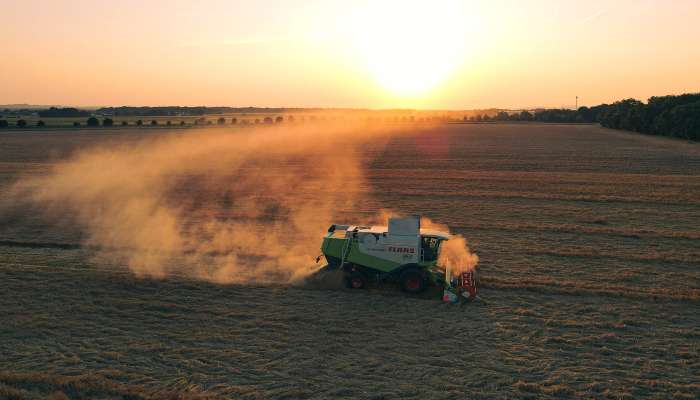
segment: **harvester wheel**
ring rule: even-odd
[[[407,293],[416,294],[420,293],[425,290],[427,286],[427,282],[424,273],[420,270],[416,268],[409,268],[401,273],[399,280],[400,285],[402,290]]]
[[[351,273],[346,277],[346,286],[351,289],[363,289],[366,285],[366,279],[364,275],[359,272],[355,271]]]

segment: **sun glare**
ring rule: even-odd
[[[419,96],[432,89],[447,78],[463,60],[469,39],[468,33],[474,26],[459,1],[446,0],[424,1],[390,1],[374,1],[358,8],[347,18],[344,31],[357,56],[379,84],[396,95],[405,96]]]

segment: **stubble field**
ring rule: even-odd
[[[381,398],[699,398],[700,386],[700,147],[689,143],[607,130],[593,125],[455,124],[401,134],[359,147],[365,176],[357,202],[343,205],[336,222],[358,222],[385,209],[426,216],[463,235],[480,258],[480,301],[456,306],[435,299],[407,297],[394,290],[356,291],[296,284],[220,284],[174,274],[162,279],[140,278],[85,243],[82,227],[50,224],[29,207],[8,207],[0,217],[0,397],[29,398],[153,398]],[[121,129],[0,133],[0,196],[8,195],[12,183],[23,177],[47,175],[52,165],[77,151],[110,142],[136,142],[145,134]]]

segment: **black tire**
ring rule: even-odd
[[[366,277],[361,273],[357,271],[354,271],[346,276],[346,287],[352,289],[362,289],[366,287],[367,281]]]
[[[412,267],[403,271],[400,276],[399,281],[400,286],[403,291],[407,293],[414,294],[418,294],[424,291],[427,287],[427,280],[424,272],[418,268]]]

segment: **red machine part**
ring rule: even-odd
[[[477,292],[476,282],[474,274],[474,271],[469,271],[465,272],[462,272],[459,277],[459,286],[463,295],[465,292],[469,294],[468,298],[473,300],[476,296]]]

